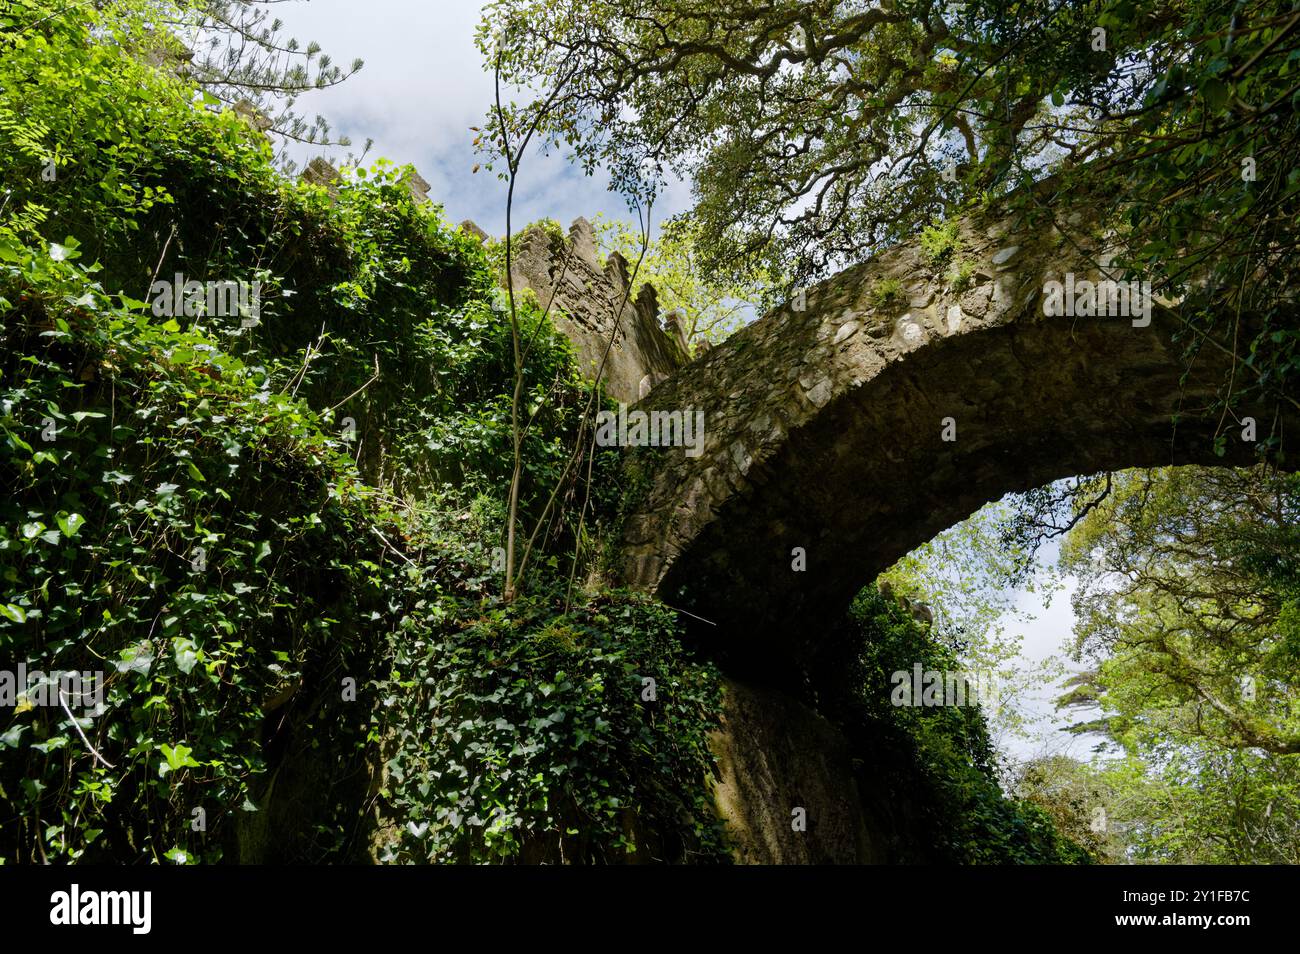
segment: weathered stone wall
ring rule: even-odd
[[[847,606],[858,589],[896,559],[988,501],[1068,476],[1134,466],[1247,463],[1255,451],[1231,430],[1224,458],[1214,454],[1214,420],[1198,414],[1227,382],[1227,365],[1218,349],[1206,347],[1186,377],[1178,314],[1159,305],[1145,328],[1124,317],[1046,317],[1040,305],[1044,282],[1070,273],[1096,280],[1108,250],[1103,238],[1087,233],[1085,214],[1067,208],[1063,197],[1047,197],[1052,214],[976,215],[963,222],[953,262],[936,267],[916,243],[897,247],[808,291],[804,311],[788,304],[739,332],[655,389],[642,408],[705,410],[704,453],[692,459],[678,449],[643,448],[634,455],[651,485],[625,525],[622,577],[715,624],[700,631],[725,664],[769,654],[775,672]],[[1277,418],[1284,433],[1300,426],[1293,408],[1240,408],[1258,419],[1262,435]],[[955,288],[947,272],[964,261],[970,284]],[[804,548],[806,571],[792,569],[792,550]],[[951,420],[956,440],[945,440],[945,419]]]
[[[599,262],[592,227],[585,218],[573,221],[567,242],[559,243],[542,227],[533,227],[521,233],[513,264],[515,286],[532,288],[543,306],[552,301],[551,316],[555,325],[576,347],[581,371],[594,381],[598,372],[612,398],[632,405],[649,393],[650,389],[690,361],[683,342],[660,326],[658,299],[652,286],[644,283],[632,294],[627,262],[616,252],[610,255],[603,269]]]
[[[776,691],[757,688],[728,680],[725,685],[724,725],[711,741],[721,774],[715,788],[715,802],[731,840],[736,861],[749,864],[829,864],[882,863],[889,860],[881,836],[870,830],[853,772],[848,742],[833,725],[800,703]],[[795,830],[794,810],[802,809],[806,830]]]

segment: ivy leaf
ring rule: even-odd
[[[191,758],[192,748],[180,743],[174,747],[163,742],[157,747],[167,761],[159,764],[159,776],[164,777],[170,771],[177,771],[182,768],[189,767],[201,767],[200,763]]]
[[[147,673],[152,665],[154,658],[151,644],[146,641],[136,645],[128,647],[121,652],[120,659],[115,665],[119,672],[134,671],[138,673]]]
[[[59,528],[65,536],[70,538],[76,536],[79,530],[84,524],[85,520],[83,516],[77,513],[61,514],[56,518]]]
[[[174,660],[177,667],[183,674],[189,674],[200,659],[196,647],[192,640],[182,637],[176,637],[172,641]]]

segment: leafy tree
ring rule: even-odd
[[[1048,679],[1057,672],[1050,662],[1041,670],[1028,670],[1018,664],[1019,640],[1006,633],[1007,621],[1028,618],[1017,606],[1018,594],[1042,591],[1046,603],[1060,584],[1054,573],[1034,562],[1034,544],[1009,534],[1008,526],[1018,517],[1015,497],[987,506],[909,553],[878,577],[896,596],[926,605],[933,618],[932,637],[954,650],[966,668],[996,677],[1000,696],[996,709],[987,714],[999,733],[1022,733],[1026,724],[1021,702],[1030,686]]]
[[[1184,745],[1166,747],[1154,764],[1136,758],[1107,766],[1096,777],[1114,793],[1117,833],[1127,842],[1127,854],[1135,861],[1180,864],[1300,864],[1300,759],[1294,756],[1281,757],[1249,749],[1223,748],[1210,743],[1194,741]]]
[[[1104,853],[1116,859],[1183,864],[1294,863],[1300,800],[1297,771],[1297,599],[1300,595],[1297,530],[1300,478],[1260,468],[1249,470],[1171,468],[1129,472],[1077,482],[1092,493],[1051,493],[1052,528],[1068,527],[1062,548],[1062,567],[1077,577],[1075,658],[1091,664],[1058,705],[1101,705],[1102,718],[1074,726],[1075,731],[1103,731],[1120,751],[1097,758],[1091,766],[1063,759],[1040,760],[1022,768],[1016,783],[1027,797],[1044,807],[1064,831],[1074,830],[1081,821],[1075,808],[1104,809]]]
[[[1082,846],[1094,859],[1107,863],[1121,863],[1126,860],[1127,845],[1115,815],[1116,795],[1101,773],[1095,771],[1087,764],[1062,755],[1051,755],[1029,760],[1016,767],[1011,783],[1012,792],[1047,813],[1059,834]]]
[[[1283,0],[1101,0],[1097,2],[896,0],[875,6],[822,0],[745,0],[722,7],[697,0],[497,0],[486,7],[478,42],[500,62],[504,81],[551,96],[542,145],[565,144],[586,169],[606,166],[616,187],[635,195],[650,194],[669,172],[693,182],[705,269],[729,276],[760,266],[799,285],[957,214],[967,205],[1003,201],[1037,223],[1054,224],[1068,235],[1109,233],[1116,248],[1113,271],[1140,274],[1181,304],[1186,347],[1223,349],[1237,358],[1216,409],[1225,421],[1245,397],[1289,403],[1296,366],[1295,286],[1300,193],[1297,57],[1300,53],[1300,16]],[[1087,222],[1057,221],[1056,207],[1087,196]],[[539,104],[525,101],[516,111],[535,114]],[[1267,434],[1260,444],[1275,448],[1278,434]]]
[[[775,287],[765,276],[729,282],[715,280],[701,269],[698,248],[701,238],[700,225],[689,218],[677,218],[667,222],[659,236],[647,245],[639,277],[653,285],[663,311],[678,313],[682,333],[690,346],[698,342],[718,343],[752,319],[757,307],[771,298]],[[642,235],[625,222],[607,220],[601,215],[594,224],[598,241],[605,254],[617,250],[625,259],[634,260],[641,253]]]
[[[1258,749],[1278,755],[1300,753],[1300,707],[1296,690],[1300,672],[1300,567],[1295,554],[1300,553],[1300,478],[1258,469],[1249,471],[1179,468],[1117,475],[1115,492],[1075,527],[1062,550],[1064,565],[1081,579],[1076,596],[1076,654],[1096,661],[1099,699],[1113,713],[1109,724],[1115,737],[1136,742],[1167,736],[1206,739],[1221,747]]]

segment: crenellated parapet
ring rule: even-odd
[[[574,343],[582,372],[593,380],[599,375],[612,399],[631,404],[645,397],[653,387],[690,361],[684,337],[661,326],[656,291],[646,282],[633,289],[628,262],[615,251],[601,265],[591,224],[581,216],[572,223],[567,237],[559,237],[539,224],[521,232],[512,262],[516,288],[531,288],[543,306],[551,303],[551,316],[558,330]]]

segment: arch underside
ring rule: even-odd
[[[670,559],[655,588],[665,601],[709,622],[696,628],[713,654],[742,666],[784,667],[841,615],[860,588],[909,551],[1004,494],[1035,488],[1065,477],[1128,468],[1188,464],[1249,464],[1257,459],[1253,444],[1240,440],[1241,427],[1229,427],[1226,455],[1214,454],[1216,415],[1204,414],[1224,385],[1226,363],[1208,348],[1188,367],[1181,342],[1173,341],[1174,317],[1162,311],[1148,328],[1136,329],[1125,319],[1021,320],[933,341],[891,362],[871,379],[845,391],[789,433],[776,451],[753,464],[734,493],[712,506],[711,518]],[[1257,417],[1260,440],[1274,428],[1295,425],[1273,407],[1242,410]],[[797,546],[806,552],[806,571],[793,570],[792,551]],[[955,422],[956,440],[942,440],[945,417]]]

